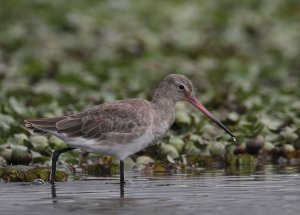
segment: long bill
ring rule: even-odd
[[[236,138],[230,130],[223,124],[217,119],[213,116],[213,114],[206,109],[198,100],[194,95],[190,95],[192,96],[187,96],[187,101],[194,106],[203,113],[209,118],[213,121],[219,126],[223,129],[232,137],[235,142]]]

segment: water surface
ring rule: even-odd
[[[300,214],[300,167],[290,166],[275,166],[267,165],[251,172],[243,172],[220,169],[212,169],[189,174],[164,174],[146,175],[140,172],[136,173],[126,172],[125,196],[121,199],[119,186],[117,177],[109,178],[87,178],[77,181],[71,179],[67,182],[56,183],[56,198],[52,198],[53,191],[48,183],[41,185],[26,183],[0,183],[0,215],[15,214],[86,214],[141,214],[145,215],[157,213],[162,214],[240,214],[246,215],[261,214],[279,215]]]

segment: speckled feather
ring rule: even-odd
[[[142,135],[151,123],[150,114],[150,102],[142,99],[129,99],[127,100],[117,101],[96,106],[87,109],[79,113],[62,117],[41,119],[30,119],[26,120],[27,127],[34,127],[35,129],[46,130],[50,132],[56,132],[70,138],[82,137],[88,139],[94,138],[98,140],[102,140],[111,137],[110,133],[115,133],[121,139],[117,142],[127,143],[123,141],[129,136],[132,137]]]

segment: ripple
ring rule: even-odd
[[[82,180],[57,183],[56,188],[56,198],[52,198],[53,191],[48,183],[36,185],[31,183],[0,183],[0,199],[1,215],[12,214],[51,214],[55,213],[70,214],[115,214],[119,213],[125,214],[201,214],[263,214],[298,214],[300,210],[299,198],[300,194],[299,168],[288,167],[288,174],[283,168],[268,166],[264,175],[262,170],[246,176],[232,175],[228,176],[223,170],[216,170],[217,174],[212,174],[213,170],[206,174],[179,174],[160,176],[146,176],[141,173],[126,173],[126,178],[130,183],[125,184],[125,198],[119,198],[119,186],[117,177],[106,178],[100,177],[87,177]]]

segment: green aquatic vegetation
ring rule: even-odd
[[[274,2],[273,0],[224,2],[208,1],[174,1],[168,0],[154,3],[146,0],[125,1],[121,3],[107,0],[87,2],[76,0],[71,4],[61,1],[22,1],[13,0],[1,2],[0,12],[0,155],[8,164],[49,163],[51,151],[65,146],[62,141],[53,136],[43,136],[30,133],[23,127],[23,120],[32,117],[51,117],[80,111],[84,108],[118,99],[137,97],[150,99],[157,84],[168,73],[181,73],[186,75],[194,82],[196,95],[204,105],[216,115],[237,137],[237,143],[232,143],[229,137],[208,119],[184,103],[178,104],[175,122],[167,136],[160,145],[150,147],[131,157],[133,167],[139,156],[148,156],[156,162],[176,163],[182,161],[182,156],[186,157],[188,166],[212,164],[215,158],[220,162],[236,163],[244,164],[253,161],[244,154],[271,156],[276,163],[281,157],[288,160],[299,159],[300,141],[300,87],[299,65],[300,50],[297,45],[300,37],[300,17],[297,11],[300,3],[292,0]],[[75,164],[87,163],[95,159],[79,150],[62,156],[60,161]],[[258,153],[252,148],[260,140]]]
[[[32,159],[32,155],[30,149],[25,146],[21,145],[13,144],[4,144],[0,145],[0,156],[1,156],[6,159],[7,164],[17,165],[18,164],[28,164],[30,163]]]
[[[49,179],[50,171],[48,168],[40,167],[17,166],[12,166],[14,167],[1,167],[0,170],[0,178],[7,182],[32,182],[36,179],[43,179],[41,180],[46,181]],[[56,173],[56,181],[66,181],[68,177],[68,174],[62,171],[58,170]]]
[[[83,164],[82,167],[82,172],[89,175],[98,176],[110,176],[117,173],[118,164],[113,163],[113,161],[112,157],[108,156],[103,156],[98,161],[91,164]]]

